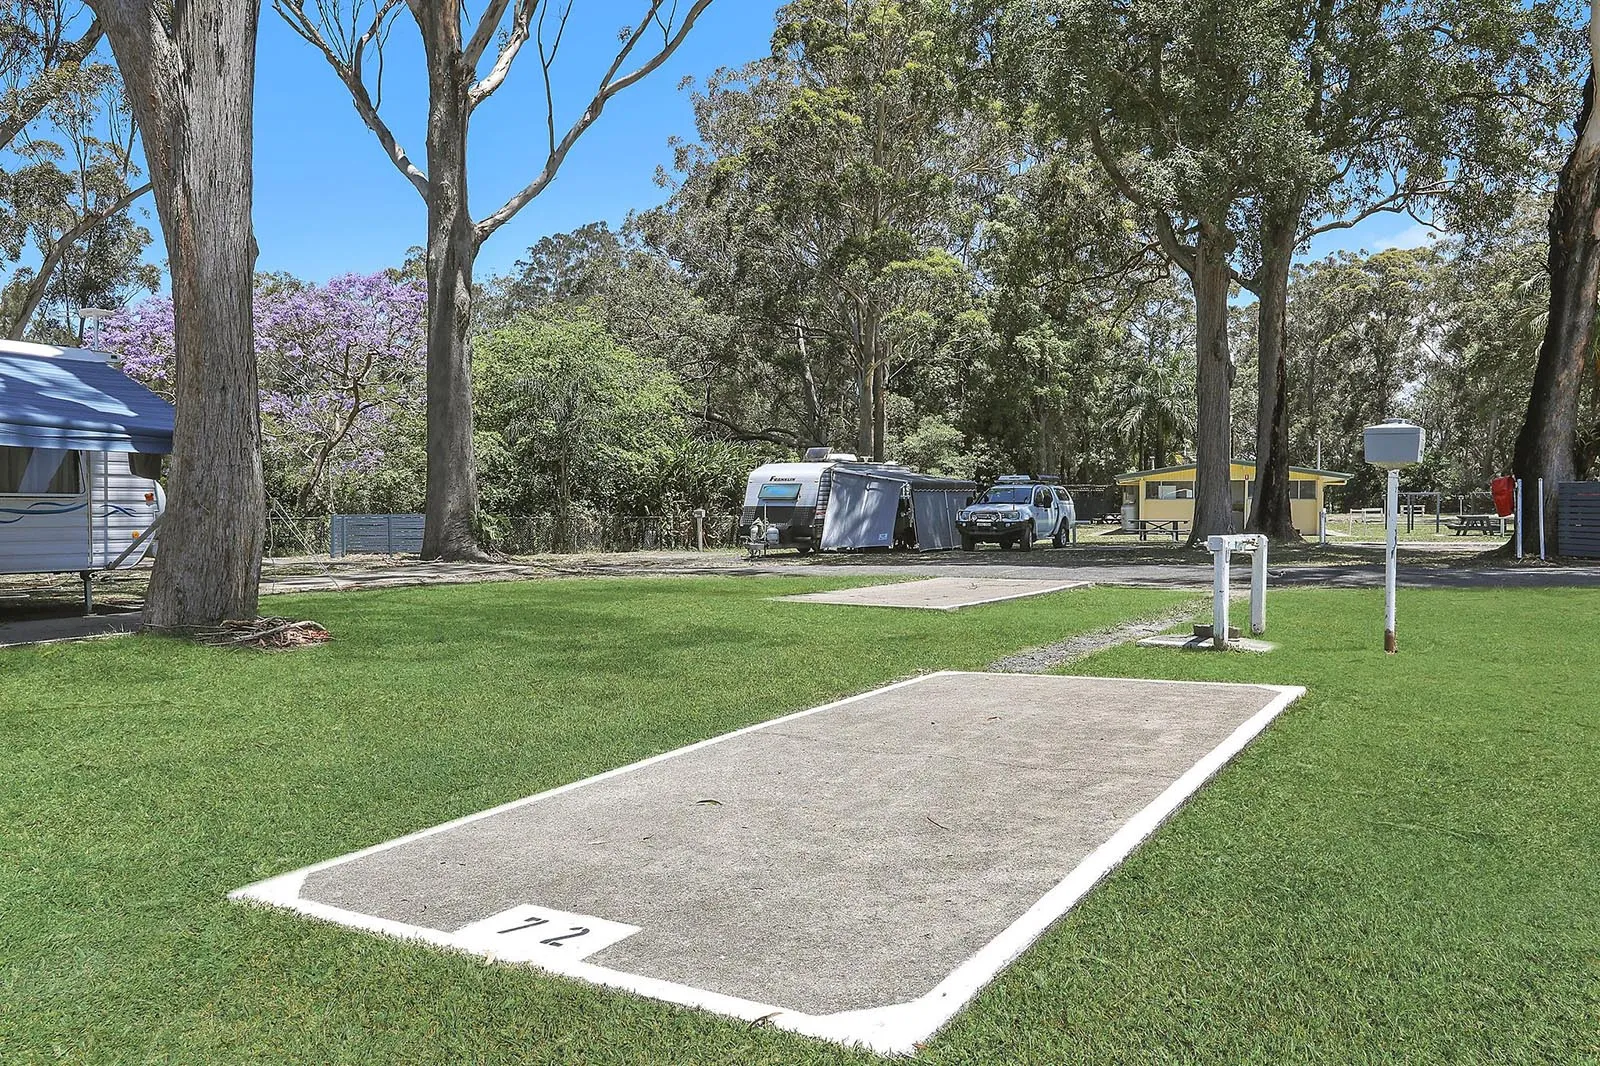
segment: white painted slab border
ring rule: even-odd
[[[885,588],[906,588],[926,583],[961,579],[944,577],[934,577],[902,582],[891,582],[875,585],[858,586],[821,593],[811,593],[788,596],[770,597],[775,602],[807,603],[828,606],[843,606],[897,609],[926,610],[949,612],[982,605],[1049,594],[1070,589],[1090,586],[1091,582],[1082,580],[1061,582],[1025,591],[965,601],[956,604],[940,605],[892,603],[869,603],[850,601],[832,601],[815,597],[838,593]],[[986,578],[973,580],[1002,580],[1031,581],[1032,579],[1014,579]]]
[[[926,994],[908,1003],[825,1015],[811,1015],[687,985],[611,969],[579,960],[541,959],[536,968],[600,985],[839,1043],[858,1046],[886,1055],[912,1055],[1161,825],[1305,691],[1302,687],[1220,682],[1085,677],[1089,680],[1206,687],[1257,688],[1274,693],[1272,699],[1107,839],[1015,921]],[[977,673],[966,671],[939,671],[757,724],[699,742],[237,889],[229,894],[229,899],[265,904],[353,928],[487,957],[479,946],[458,940],[456,934],[362,914],[300,897],[302,886],[311,874],[739,737],[938,677]]]

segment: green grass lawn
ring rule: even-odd
[[[0,653],[0,1061],[254,1062],[839,1063],[873,1059],[785,1034],[225,901],[229,889],[692,741],[926,669],[979,667],[1011,651],[1170,608],[1187,595],[1095,588],[947,614],[769,603],[764,596],[845,585],[840,579],[715,579],[550,581],[273,599],[269,611],[322,620],[338,638],[325,648],[279,655],[217,651],[149,637]],[[922,1058],[939,1063],[1178,1061],[1582,1061],[1600,1056],[1600,785],[1600,720],[1594,711],[1594,635],[1600,597],[1588,592],[1405,592],[1401,604],[1401,657],[1381,656],[1381,593],[1306,590],[1273,594],[1274,656],[1220,656],[1124,648],[1089,659],[1079,672],[1304,683],[1311,693],[934,1042]]]

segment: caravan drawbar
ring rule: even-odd
[[[823,522],[831,492],[833,469],[843,464],[859,465],[855,455],[812,450],[804,461],[772,463],[756,468],[749,476],[739,528],[747,530],[759,520],[765,529],[768,545],[772,547],[794,547],[803,555],[820,548]]]

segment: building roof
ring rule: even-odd
[[[165,454],[171,453],[175,414],[172,405],[109,364],[109,356],[87,350],[0,340],[0,446],[99,451],[123,451]]]
[[[1115,481],[1119,484],[1148,479],[1153,476],[1195,471],[1196,466],[1195,462],[1173,466],[1128,472],[1117,476]],[[1348,482],[1352,475],[1348,473],[1295,466],[1289,466],[1290,473],[1322,479],[1331,482]],[[1229,466],[1242,466],[1254,468],[1256,464],[1253,460],[1247,461],[1232,459]]]

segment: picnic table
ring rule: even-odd
[[[1132,521],[1129,527],[1130,531],[1137,532],[1141,541],[1146,541],[1150,534],[1168,535],[1176,543],[1185,532],[1189,523],[1184,520],[1164,520],[1138,519]]]
[[[1457,516],[1455,520],[1447,522],[1446,526],[1457,536],[1466,536],[1473,533],[1480,533],[1490,535],[1505,535],[1507,519],[1493,513],[1488,514],[1462,514]]]

